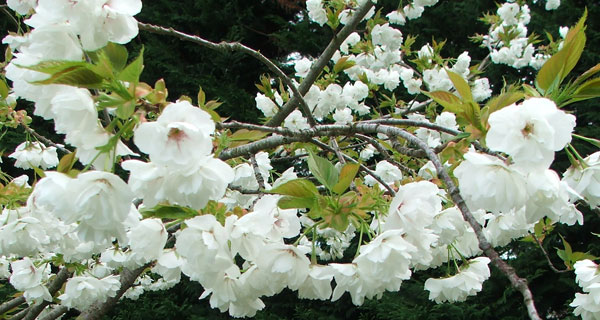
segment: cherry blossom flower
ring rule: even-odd
[[[94,303],[107,301],[108,297],[114,297],[121,285],[119,280],[119,276],[112,275],[101,279],[90,276],[76,276],[69,279],[66,284],[64,293],[57,298],[61,300],[61,304],[69,308],[74,308],[81,311],[85,310]]]
[[[501,151],[510,155],[517,165],[528,169],[539,168],[548,168],[554,158],[554,152],[563,149],[571,140],[571,133],[575,125],[575,117],[558,109],[553,101],[545,98],[532,98],[525,100],[521,105],[514,104],[492,113],[489,118],[490,129],[487,134],[486,141],[489,148],[495,151]]]
[[[196,162],[212,153],[212,140],[211,135],[215,129],[215,125],[208,113],[192,105],[186,101],[180,101],[167,106],[155,122],[144,122],[135,130],[134,141],[141,151],[149,155],[152,162],[165,165],[171,164],[184,165]]]
[[[38,167],[45,170],[57,166],[59,161],[57,156],[56,147],[50,146],[51,147],[46,147],[39,142],[24,142],[19,144],[13,153],[8,157],[16,159],[15,166],[20,168],[27,169]]]
[[[526,182],[525,177],[511,166],[506,165],[502,160],[492,156],[478,153],[474,151],[470,151],[464,155],[465,160],[454,170],[454,175],[458,178],[460,190],[471,210],[483,209],[495,212],[503,212],[522,207],[525,203],[526,199]]]
[[[564,174],[563,180],[580,195],[586,200],[591,207],[596,207],[600,206],[600,152],[596,152],[584,159],[585,165],[575,166],[571,166]]]
[[[430,278],[425,281],[425,289],[430,292],[429,299],[435,301],[436,303],[465,301],[467,296],[474,295],[482,290],[482,283],[490,277],[490,271],[488,267],[490,259],[486,257],[480,257],[468,261],[467,266],[462,268],[459,273],[451,277],[438,279]]]

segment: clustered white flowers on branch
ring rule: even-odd
[[[65,142],[74,148],[83,170],[72,170],[74,154],[64,155],[59,172],[47,171],[33,187],[26,202],[4,206],[0,219],[0,275],[21,291],[29,304],[54,301],[82,312],[122,295],[134,300],[146,290],[164,290],[180,282],[182,273],[202,285],[205,291],[197,296],[234,317],[253,316],[265,307],[263,299],[289,288],[301,298],[336,301],[348,291],[355,306],[399,289],[416,272],[446,264],[456,266],[457,274],[424,282],[430,298],[438,303],[462,301],[482,290],[482,283],[490,277],[489,258],[497,254],[487,244],[502,246],[529,233],[544,216],[567,225],[584,222],[574,203],[583,199],[596,208],[600,202],[599,153],[581,160],[564,174],[563,180],[550,168],[556,152],[569,145],[576,118],[561,110],[549,98],[529,97],[490,113],[482,125],[480,113],[476,123],[462,112],[450,109],[437,115],[407,114],[406,119],[383,119],[411,121],[406,130],[386,125],[361,132],[360,127],[379,108],[370,98],[386,91],[392,118],[410,110],[395,100],[396,90],[415,97],[426,89],[477,107],[493,94],[487,78],[479,77],[466,50],[455,58],[442,59],[438,45],[426,44],[408,60],[402,32],[394,26],[419,17],[437,0],[414,0],[360,31],[350,33],[333,55],[327,76],[309,86],[303,98],[309,110],[290,112],[279,129],[247,124],[241,136],[263,131],[278,133],[232,149],[228,130],[217,130],[214,111],[199,97],[198,108],[185,98],[172,102],[149,103],[149,97],[139,95],[137,79],[119,80],[110,89],[60,84],[47,69],[64,60],[75,68],[106,52],[96,50],[129,42],[139,31],[134,15],[141,11],[141,0],[112,0],[8,1],[8,6],[22,15],[31,32],[3,38],[15,55],[5,69],[7,78],[12,81],[11,94],[35,103],[34,114],[54,123],[56,133],[65,134]],[[539,67],[548,57],[537,54],[525,35],[530,18],[528,6],[507,1],[497,11],[500,21],[485,40],[494,62]],[[307,0],[308,18],[322,26],[350,25],[362,6],[373,4],[367,0],[335,2]],[[596,264],[588,260],[575,263],[576,278],[586,294],[577,294],[572,304],[584,318],[598,317],[599,294]],[[55,148],[27,141],[11,155],[18,167],[48,169],[59,164]],[[255,98],[256,107],[268,118],[278,115],[295,90],[267,88],[268,80]],[[76,265],[76,271],[56,297],[49,290],[52,265]],[[124,90],[138,106],[129,114],[122,115],[127,103],[106,107],[101,102],[114,97]],[[295,75],[300,81],[312,74],[317,60],[302,58],[294,62]],[[270,158],[296,152],[295,166],[276,172]],[[450,149],[463,142],[467,144],[443,166],[432,152]],[[145,270],[129,287],[121,288],[124,268]],[[312,143],[338,157],[335,165],[303,143]],[[414,157],[410,171],[401,163],[409,154],[424,153],[434,162]],[[483,136],[461,141],[462,130],[474,134],[475,126]],[[221,147],[242,152],[242,157],[228,159]],[[519,36],[507,43],[500,41],[500,34],[511,31]],[[375,7],[365,7],[363,21],[375,16]],[[127,182],[115,173],[116,164],[127,172]],[[366,142],[351,135],[355,133],[374,135]],[[321,124],[311,127],[306,116],[311,114]],[[538,317],[532,302],[528,302],[529,316]],[[455,190],[449,171],[459,180],[459,191]],[[554,9],[560,2],[548,0],[545,7]],[[348,135],[341,140],[331,135],[342,131]],[[319,186],[304,178],[312,174]],[[356,252],[346,252],[355,242]],[[456,200],[457,191],[466,203]],[[353,148],[348,141],[361,143]],[[508,276],[519,279],[513,270]]]

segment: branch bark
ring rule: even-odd
[[[133,270],[126,268],[120,273],[120,280],[121,286],[114,297],[109,297],[105,302],[101,303],[97,303],[93,305],[79,315],[77,319],[86,320],[96,320],[100,319],[109,311],[115,306],[123,294],[133,285],[135,281],[142,272],[146,269],[147,265],[145,265]]]
[[[71,275],[71,274],[66,267],[63,267],[57,274],[56,278],[53,281],[48,287],[48,291],[52,297],[57,291],[58,292],[62,286],[67,280]],[[31,320],[35,319],[51,302],[47,301],[43,301],[43,302],[37,305],[32,306],[25,317],[22,319],[27,320]]]

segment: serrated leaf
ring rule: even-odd
[[[149,218],[172,219],[185,219],[197,216],[198,212],[195,210],[187,207],[183,207],[174,205],[158,205],[154,207],[149,209],[144,209],[140,211],[144,219]]]
[[[117,78],[119,80],[134,83],[139,83],[139,78],[144,67],[143,63],[144,63],[143,55],[144,51],[144,47],[143,46],[138,56],[128,65],[124,68],[122,72],[120,72]]]
[[[273,194],[277,194],[300,198],[315,198],[319,196],[318,188],[310,181],[306,179],[294,179],[266,192]]]
[[[449,111],[453,113],[458,114],[463,111],[462,108],[462,101],[455,95],[451,93],[444,91],[440,91],[426,92],[424,91],[423,93],[445,108],[445,110]]]
[[[91,70],[89,66],[73,66],[60,71],[51,75],[51,77],[47,79],[33,82],[35,84],[61,84],[85,88],[100,88],[102,85],[103,77],[92,70]]]
[[[329,190],[332,190],[338,181],[338,173],[334,165],[328,160],[317,155],[313,152],[309,150],[309,156],[307,161],[310,172],[315,176],[315,178]]]
[[[458,74],[449,70],[446,70],[447,73],[449,78],[453,84],[457,91],[463,99],[463,101],[472,101],[473,99],[470,86],[464,78]]]
[[[67,173],[70,171],[77,160],[75,152],[71,152],[63,156],[59,162],[58,166],[57,167],[57,171],[63,173]]]
[[[341,170],[339,176],[338,181],[332,189],[332,191],[338,194],[342,194],[350,185],[356,176],[360,167],[359,163],[346,163]]]

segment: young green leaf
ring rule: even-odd
[[[316,179],[325,186],[328,190],[332,190],[338,181],[338,173],[336,169],[333,164],[326,159],[319,156],[315,154],[309,150],[308,165],[309,169]]]
[[[301,198],[316,198],[319,194],[317,187],[310,181],[306,179],[294,179],[268,191],[268,193],[277,194]]]
[[[198,215],[198,212],[195,210],[187,207],[183,207],[175,205],[160,205],[160,204],[152,208],[146,209],[139,211],[144,219],[149,218],[172,219],[185,219],[193,217]]]
[[[472,101],[473,99],[470,86],[464,78],[458,74],[449,70],[446,70],[447,73],[449,78],[452,82],[457,91],[460,95],[462,97],[463,101]]]
[[[333,187],[332,191],[338,194],[342,194],[350,185],[356,176],[360,167],[359,163],[346,163],[340,172],[337,184]]]
[[[122,72],[120,72],[117,78],[119,80],[128,82],[137,83],[139,82],[139,77],[144,67],[144,61],[143,56],[144,50],[143,46],[137,58],[132,61],[128,66],[124,68]]]

